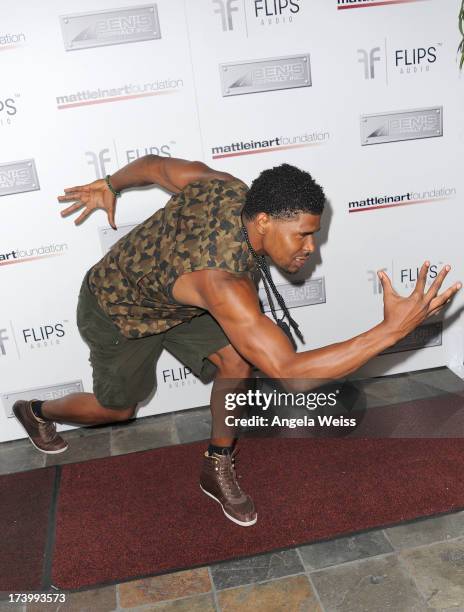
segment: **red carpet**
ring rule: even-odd
[[[242,528],[225,519],[219,506],[199,490],[198,477],[204,443],[176,446],[63,466],[56,522],[56,535],[51,584],[64,589],[78,589],[186,568],[296,545],[464,508],[462,476],[464,469],[464,440],[267,439],[248,439],[241,441],[238,468],[244,490],[252,492],[258,511],[258,522],[254,527]]]
[[[51,508],[55,476],[55,467],[8,475],[0,475],[0,522],[1,526],[0,545],[0,591],[11,592],[24,592],[30,590],[41,590],[43,586],[44,565],[46,554],[47,535],[49,524],[49,512]]]

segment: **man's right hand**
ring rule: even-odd
[[[378,273],[383,288],[384,300],[384,323],[389,330],[397,334],[399,340],[411,332],[427,318],[439,312],[452,298],[461,287],[461,283],[456,283],[441,294],[438,293],[446,276],[451,269],[449,265],[442,268],[429,289],[425,291],[428,269],[430,264],[426,260],[421,268],[416,285],[412,293],[407,297],[402,297],[395,291],[387,274],[383,271]]]
[[[65,195],[58,196],[58,201],[63,202],[78,201],[60,212],[63,217],[64,217],[84,207],[84,209],[79,216],[74,222],[76,226],[81,223],[96,209],[104,209],[107,213],[109,223],[112,228],[116,230],[115,219],[115,206],[116,198],[102,178],[86,185],[73,187],[64,189]]]

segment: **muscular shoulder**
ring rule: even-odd
[[[208,310],[227,307],[234,304],[238,306],[259,309],[258,295],[255,286],[248,276],[234,274],[219,270],[203,270],[185,274],[177,280],[174,289],[174,298],[179,301],[192,304]]]

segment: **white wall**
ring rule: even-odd
[[[66,186],[87,183],[148,152],[200,160],[250,182],[263,169],[287,161],[309,171],[324,187],[330,203],[318,253],[302,287],[282,287],[311,348],[350,337],[380,322],[383,302],[373,271],[383,267],[392,275],[396,289],[406,295],[415,280],[416,269],[427,257],[437,269],[446,262],[454,266],[447,283],[463,278],[461,247],[464,131],[462,110],[464,83],[456,64],[458,0],[403,1],[347,0],[338,7],[336,0],[161,0],[145,4],[135,0],[3,1],[0,10],[0,63],[3,77],[0,95],[0,311],[0,441],[24,437],[24,432],[11,416],[11,403],[18,397],[54,397],[79,389],[92,391],[88,351],[75,326],[75,309],[81,278],[115,238],[165,204],[167,195],[156,189],[127,192],[117,203],[118,235],[109,229],[104,213],[95,214],[80,227],[60,217],[56,197]],[[463,364],[462,296],[446,313],[444,324],[435,322],[414,334],[401,351],[378,357],[359,373],[377,375],[443,365]],[[158,364],[159,391],[138,414],[144,416],[208,403],[209,387],[201,384],[167,353]],[[403,205],[365,204],[367,198],[403,195]],[[412,114],[382,118],[369,116],[413,110]],[[274,271],[278,285],[288,285],[290,281]],[[237,144],[261,141],[263,148]],[[233,65],[269,60],[263,64]],[[374,144],[363,144],[366,134]]]

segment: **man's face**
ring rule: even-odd
[[[314,233],[319,231],[321,216],[307,213],[301,213],[289,219],[277,219],[269,216],[265,228],[263,239],[263,248],[265,252],[277,266],[289,273],[296,273],[302,268],[315,249]]]

